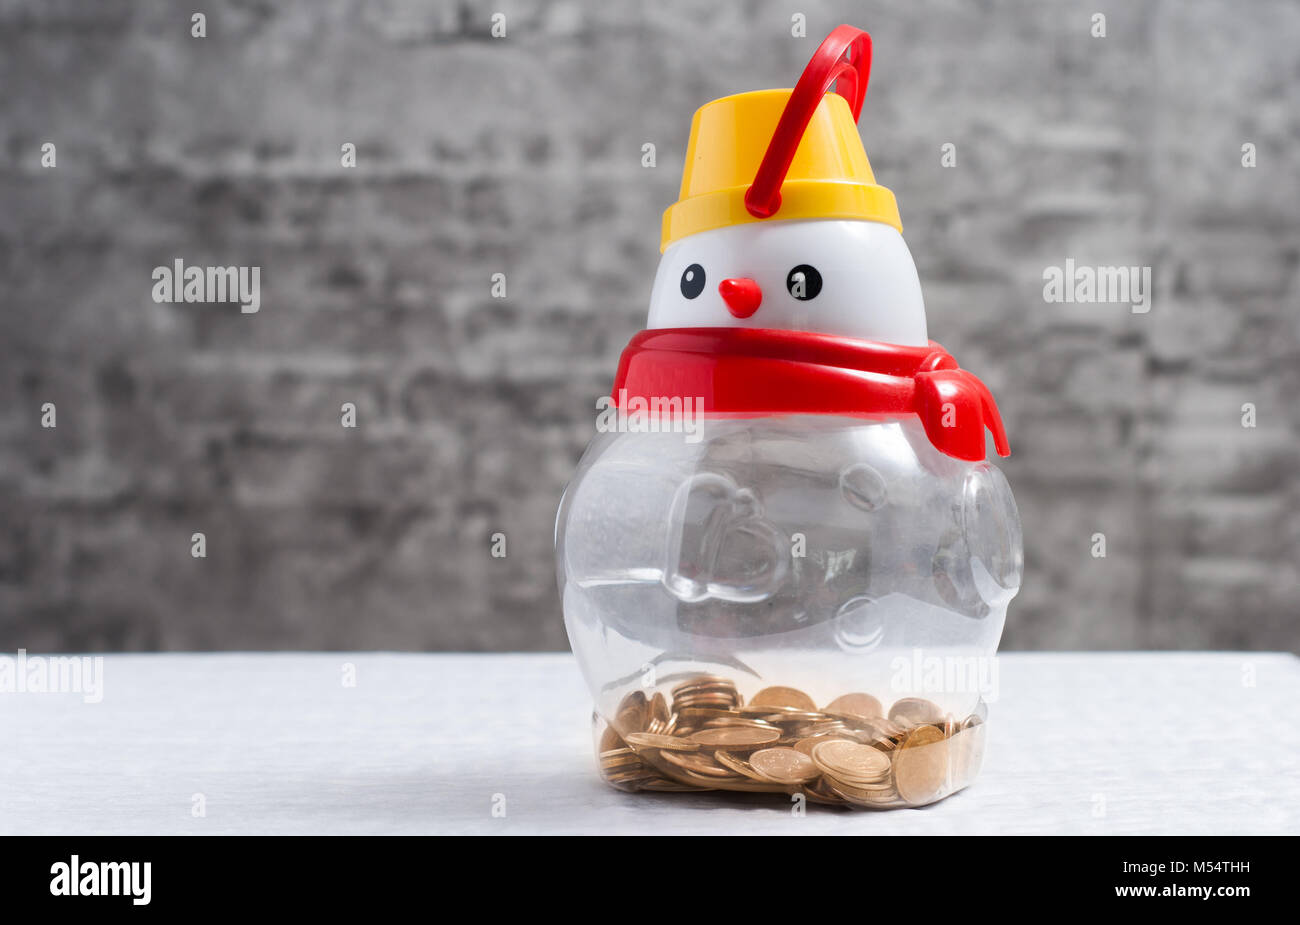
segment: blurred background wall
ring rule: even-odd
[[[656,261],[660,213],[675,197],[692,110],[718,95],[792,83],[821,38],[842,21],[871,30],[876,58],[860,126],[879,181],[895,190],[927,298],[932,333],[998,395],[1015,453],[1004,465],[1024,517],[1027,573],[1005,633],[1005,648],[1297,648],[1300,530],[1300,4],[1281,0],[1124,2],[577,2],[164,2],[3,0],[0,24],[0,651],[273,648],[533,649],[566,647],[552,565],[553,513],[627,338],[641,327]],[[263,303],[255,315],[231,305],[155,304],[151,270],[180,258],[190,265],[260,265]],[[1152,308],[1044,302],[1043,269],[1065,262],[1153,267]],[[340,427],[342,403],[356,404],[357,428]],[[207,38],[190,37],[194,11],[206,13]],[[192,533],[206,534],[207,558],[191,557]],[[492,298],[492,274],[506,274],[507,298]],[[492,13],[505,13],[506,37],[491,38]],[[507,536],[507,557],[489,555],[495,532]],[[57,427],[41,427],[43,404],[56,405]],[[1107,13],[1105,38],[1092,36],[1095,11]],[[792,16],[802,13],[808,38],[791,37]],[[642,167],[644,143],[657,146],[657,166]],[[1107,557],[1093,557],[1094,533],[1106,534]],[[356,168],[340,166],[346,143],[356,145]],[[40,165],[45,143],[56,145],[56,167]],[[1242,167],[1245,143],[1256,145],[1257,167]]]

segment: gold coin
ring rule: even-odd
[[[642,789],[641,782],[637,781],[623,781],[607,777],[603,778],[607,784],[615,789],[623,792],[634,793]]]
[[[798,784],[808,782],[820,775],[820,770],[810,757],[793,748],[777,747],[764,749],[754,752],[749,758],[749,764],[762,776],[779,783]]]
[[[641,783],[641,789],[656,792],[701,792],[711,790],[716,788],[685,783],[670,779],[663,778]]]
[[[661,692],[656,692],[647,704],[647,723],[644,731],[658,735],[670,734],[672,727],[672,714],[665,696]]]
[[[715,752],[713,757],[718,763],[736,773],[752,780],[770,782],[747,762],[724,751],[719,750]]]
[[[695,716],[703,718],[709,718],[722,715],[739,715],[738,711],[730,705],[700,705],[688,704],[684,706],[676,706],[672,709],[680,715]]]
[[[698,787],[703,790],[732,789],[732,784],[743,781],[740,777],[733,777],[722,780],[701,775],[685,770],[680,770],[674,773],[674,779],[686,785]]]
[[[690,740],[702,746],[734,749],[754,748],[777,741],[780,737],[779,730],[745,727],[704,728],[690,735]]]
[[[812,760],[829,775],[848,783],[872,782],[888,778],[890,760],[888,756],[872,746],[840,740],[834,740],[816,744],[811,753]]]
[[[755,704],[751,703],[737,707],[736,711],[743,715],[756,717],[777,716],[792,713],[807,713],[794,707],[785,707],[773,705]]]
[[[739,714],[727,709],[695,707],[684,707],[673,714],[678,717],[679,724],[686,723],[698,726],[715,719],[742,718]]]
[[[677,751],[693,751],[698,749],[699,745],[691,741],[671,736],[646,733],[630,733],[625,738],[628,744],[636,748],[647,748]]]
[[[674,699],[672,709],[678,712],[689,709],[708,709],[724,711],[731,710],[735,705],[734,699],[726,696],[695,696],[691,697],[681,697]]]
[[[606,725],[601,734],[598,750],[602,753],[614,750],[626,746],[624,741],[612,726]]]
[[[869,732],[879,746],[889,749],[897,746],[907,735],[909,727],[896,724],[887,719],[882,718],[873,725],[863,727],[864,731]]]
[[[708,728],[743,727],[747,728],[772,729],[779,731],[778,727],[763,720],[731,714],[712,718],[705,721],[704,726]]]
[[[677,712],[689,707],[705,706],[728,709],[739,705],[741,699],[733,683],[727,680],[710,676],[702,676],[679,684],[672,689],[672,709]]]
[[[877,740],[887,740],[903,736],[906,730],[902,727],[883,717],[870,718],[858,717],[847,714],[843,714],[837,719],[842,725],[854,731],[857,737],[864,738],[868,741]]]
[[[845,792],[862,799],[869,798],[896,798],[897,794],[892,781],[888,777],[880,781],[866,782],[859,782],[845,781],[830,775],[823,775],[823,779],[828,786],[832,785]]]
[[[706,711],[715,713],[726,713],[732,711],[735,705],[734,701],[729,699],[689,698],[683,699],[679,698],[673,701],[672,711],[680,713],[685,713],[691,711]]]
[[[777,793],[790,791],[786,786],[766,781],[739,776],[734,777],[723,780],[696,775],[691,772],[682,770],[679,779],[684,782],[698,786],[714,789],[723,789],[731,791]]]
[[[636,731],[643,731],[648,721],[648,703],[643,692],[634,690],[622,698],[614,714],[614,719],[611,723],[620,734]]]
[[[845,802],[843,798],[826,787],[821,778],[801,787],[802,791],[809,800],[813,802],[826,805],[843,806]]]
[[[644,768],[634,769],[605,769],[604,774],[605,779],[612,783],[638,783],[662,778],[652,770],[648,770]]]
[[[671,692],[674,696],[683,691],[688,691],[696,688],[713,686],[718,687],[734,687],[733,683],[728,679],[718,676],[700,674],[681,682],[672,688]]]
[[[856,733],[850,730],[837,728],[829,728],[818,726],[802,727],[788,730],[787,735],[791,745],[800,741],[808,739],[822,740],[836,738],[854,741],[860,741]]]
[[[832,779],[827,778],[825,783],[828,789],[845,800],[856,805],[868,807],[877,807],[886,806],[897,801],[898,797],[893,788],[870,789],[854,787]]]
[[[749,706],[771,706],[786,707],[815,713],[817,709],[815,702],[805,693],[795,688],[779,686],[772,686],[760,690],[749,702]]]
[[[816,735],[839,734],[851,737],[853,727],[842,721],[835,719],[825,719],[819,721],[803,723],[796,725],[793,731],[802,738]]]
[[[720,785],[728,789],[751,791],[783,792],[797,786],[773,780],[761,774],[746,761],[724,751],[716,751],[714,755],[715,760],[739,774],[742,778]]]
[[[784,726],[797,725],[808,725],[822,723],[832,720],[823,713],[805,711],[789,710],[764,716],[754,717],[769,723],[780,724]]]
[[[850,693],[839,696],[825,707],[823,712],[831,714],[841,714],[869,719],[884,717],[883,709],[879,700],[870,694],[862,693]]]
[[[640,690],[633,690],[623,697],[618,706],[616,712],[620,712],[629,709],[646,707],[648,701],[644,693]]]
[[[639,764],[640,760],[633,749],[625,747],[621,747],[599,753],[599,759],[602,767],[615,767],[630,764]]]
[[[736,776],[736,772],[717,764],[709,754],[701,752],[663,752],[659,755],[664,761],[683,769],[702,776],[721,778],[731,778]]]
[[[645,703],[641,703],[619,708],[611,724],[622,736],[632,732],[644,731],[648,724],[648,709]]]
[[[920,698],[903,698],[894,703],[891,707],[887,718],[892,722],[906,726],[915,726],[934,723],[941,723],[944,718],[943,713],[937,705],[927,700]]]
[[[791,710],[776,712],[769,712],[771,708],[760,708],[760,710],[748,714],[743,710],[739,713],[746,719],[757,721],[789,730],[805,728],[816,725],[823,725],[834,721],[825,715]]]
[[[656,779],[663,779],[654,770],[639,766],[634,768],[602,769],[603,776],[608,781],[625,783]]]
[[[829,741],[856,741],[848,737],[835,734],[819,734],[803,738],[795,742],[793,748],[801,753],[811,757],[812,749],[822,742]]]
[[[922,805],[933,801],[942,795],[947,781],[949,766],[949,752],[944,743],[942,732],[934,726],[922,725],[912,731],[900,745],[893,759],[894,784],[901,798],[910,805]]]
[[[663,778],[656,770],[640,761],[634,753],[630,756],[626,754],[631,749],[621,749],[601,755],[600,764],[601,775],[606,781],[620,789],[635,789],[644,782]]]

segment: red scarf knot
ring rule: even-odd
[[[961,368],[942,346],[932,341],[926,346],[906,346],[810,332],[738,328],[676,328],[644,330],[633,337],[621,357],[612,395],[615,405],[638,397],[647,402],[675,399],[702,401],[705,415],[738,417],[809,413],[891,418],[915,413],[934,447],[951,457],[973,461],[985,459],[984,429],[990,430],[999,456],[1010,454],[1003,424],[991,392],[975,375]]]

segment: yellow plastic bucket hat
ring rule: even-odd
[[[894,193],[876,182],[856,126],[870,69],[871,46],[868,34],[849,26],[839,26],[818,49],[794,88],[748,92],[715,100],[697,110],[692,121],[679,200],[663,214],[661,251],[688,235],[727,226],[769,220],[822,219],[854,219],[881,222],[903,230]],[[827,92],[834,82],[836,93]]]

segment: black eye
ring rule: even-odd
[[[802,301],[811,300],[818,295],[822,287],[822,278],[819,272],[813,267],[809,265],[800,265],[793,268],[788,274],[786,284],[791,295]]]
[[[694,299],[702,293],[705,285],[705,271],[699,264],[692,264],[683,271],[680,283],[680,288],[684,297],[688,299]]]

